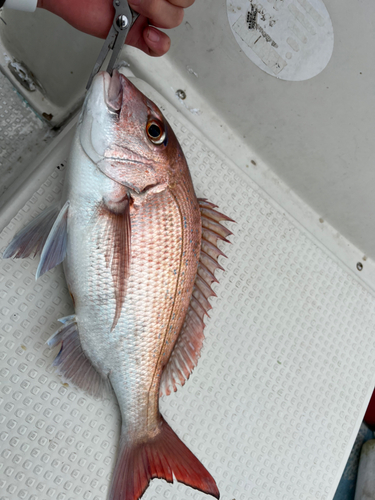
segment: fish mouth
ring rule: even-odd
[[[112,161],[118,163],[131,165],[138,164],[142,164],[152,169],[153,161],[130,148],[113,141],[116,119],[119,115],[124,101],[124,92],[126,95],[126,78],[118,70],[114,70],[112,76],[105,72],[101,72],[95,77],[87,99],[84,106],[84,110],[81,116],[79,124],[80,130],[80,141],[83,149],[86,154],[96,165],[103,160]],[[110,117],[111,113],[117,117]]]
[[[107,107],[110,113],[119,114],[124,103],[124,96],[127,96],[126,87],[126,77],[116,69],[113,72],[112,76],[106,72],[103,72],[104,100]],[[110,160],[122,163],[135,164],[141,164],[146,165],[152,168],[154,162],[148,158],[123,145],[114,142],[108,150],[104,152],[104,157],[106,160]]]
[[[99,73],[93,81],[80,129],[80,143],[84,152],[97,168],[108,178],[138,194],[149,190],[158,184],[163,176],[158,175],[157,161],[143,152],[141,134],[136,126],[136,133],[132,134],[131,124],[138,112],[137,104],[139,97],[135,88],[122,74],[115,70],[112,77],[106,72]]]

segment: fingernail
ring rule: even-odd
[[[160,36],[157,30],[151,29],[149,29],[147,35],[150,40],[151,41],[156,43],[157,42],[160,40]]]

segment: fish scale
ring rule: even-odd
[[[174,291],[178,286],[177,278],[173,271],[179,264],[179,253],[175,251],[177,239],[181,233],[181,219],[173,197],[168,193],[154,195],[157,201],[151,200],[149,205],[140,207],[131,215],[132,239],[132,255],[128,287],[129,291],[126,297],[123,314],[113,334],[115,335],[129,324],[128,317],[134,317],[133,329],[127,329],[127,342],[129,342],[129,357],[134,358],[134,364],[141,363],[140,369],[134,369],[134,380],[127,376],[129,370],[123,375],[117,373],[111,380],[118,396],[119,404],[127,416],[126,425],[131,426],[132,422],[133,406],[137,409],[137,416],[134,420],[134,427],[138,433],[142,428],[139,409],[141,400],[147,406],[152,392],[154,401],[151,406],[154,413],[154,426],[158,411],[158,380],[154,375],[160,376],[163,360],[158,358],[169,354],[164,352],[166,332],[174,302],[170,300],[165,304],[165,290]],[[167,231],[165,221],[169,218],[173,218],[173,231]],[[149,420],[151,409],[144,409]],[[119,353],[120,358],[124,353]]]
[[[105,263],[106,246],[98,246],[96,239],[91,237],[90,228],[98,229],[98,225],[106,226],[105,220],[92,222],[98,200],[91,199],[88,209],[86,196],[75,195],[75,187],[68,193],[72,211],[85,211],[88,215],[86,222],[70,230],[70,244],[72,248],[87,245],[89,258],[76,261],[73,252],[69,252],[64,265],[69,287],[73,297],[86,296],[84,282],[89,284],[88,300],[81,311],[77,307],[77,323],[84,350],[92,360],[101,359],[97,366],[104,373],[110,373],[111,383],[115,390],[128,432],[144,433],[142,421],[151,420],[150,427],[154,429],[158,416],[158,396],[161,372],[169,357],[174,345],[188,306],[197,268],[197,249],[200,241],[199,208],[196,201],[193,208],[187,196],[188,188],[182,183],[172,195],[169,190],[152,196],[146,205],[135,202],[131,215],[132,240],[130,272],[128,282],[128,291],[120,319],[114,331],[109,333],[108,328],[116,307],[111,274]],[[67,173],[70,186],[83,185],[75,178],[76,170]],[[191,245],[191,230],[195,226],[197,244]],[[104,297],[113,296],[110,301],[105,302]],[[82,234],[87,235],[87,241],[82,241]],[[110,191],[112,187],[111,182],[105,188]],[[90,312],[86,316],[85,309]],[[126,370],[121,369],[126,364]]]

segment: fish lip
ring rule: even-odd
[[[104,153],[103,159],[106,160],[113,161],[125,164],[141,164],[146,166],[155,172],[155,160],[148,158],[137,153],[131,149],[120,145],[114,142],[109,150],[107,149]],[[116,151],[120,152],[124,156],[113,156],[111,153],[117,152]]]
[[[119,184],[127,188],[130,192],[129,194],[131,194],[131,192],[133,192],[139,195],[140,194],[143,192],[144,191],[142,191],[134,185],[128,182],[121,182],[113,176],[111,176],[104,172],[98,167],[99,171],[103,173],[105,176],[118,184]]]
[[[137,163],[143,163],[148,166],[154,164],[154,162],[146,157],[141,155],[137,153],[131,149],[125,146],[123,146],[115,142],[113,142],[110,147],[104,153],[105,159],[117,160],[125,162],[133,161]],[[115,153],[116,151],[127,154],[128,156],[125,160],[120,157],[112,156],[111,154]]]
[[[128,154],[132,155],[136,158],[123,158],[115,156],[110,156],[104,155],[101,159],[117,162],[127,164],[140,164],[145,165],[155,171],[155,170],[154,166],[155,162],[134,153],[130,150],[126,148],[120,148],[130,153]]]
[[[122,105],[123,93],[123,86],[121,77],[119,72],[116,68],[112,73],[112,77],[108,72],[102,72],[103,79],[103,83],[104,101],[108,109],[111,113],[118,114],[120,113]]]
[[[118,163],[127,164],[131,166],[133,164],[142,165],[146,165],[152,167],[152,164],[147,164],[143,161],[133,160],[126,160],[116,157],[111,157],[103,156],[105,157],[101,157],[99,161],[106,160],[106,161],[109,160]],[[153,168],[151,169],[155,171],[155,169]]]

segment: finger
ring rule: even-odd
[[[149,19],[151,24],[155,25],[161,28],[167,29],[174,28],[180,25],[183,19],[184,13],[183,9],[172,4],[166,0],[130,0],[129,4],[136,12]]]
[[[168,0],[169,2],[175,6],[183,8],[187,8],[194,4],[195,0]]]
[[[157,57],[161,56],[168,52],[170,47],[171,43],[169,36],[153,27],[150,27],[143,31],[143,37],[146,44],[149,49],[149,55]]]
[[[157,57],[165,54],[170,49],[170,38],[164,33],[148,25],[148,20],[143,16],[139,16],[129,33],[126,42],[128,44],[138,48],[143,51],[148,55]]]

